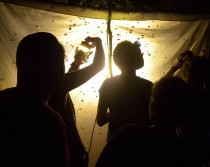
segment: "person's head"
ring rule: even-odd
[[[153,124],[158,125],[171,125],[175,126],[180,122],[186,118],[193,113],[193,106],[195,103],[195,95],[191,87],[185,82],[180,78],[176,77],[172,77],[168,78],[165,78],[156,83],[154,87],[153,88],[151,100],[150,105],[150,118]]]
[[[116,46],[113,52],[113,59],[115,63],[120,69],[121,70],[136,70],[141,68],[144,66],[144,62],[143,55],[139,47],[140,47],[139,45],[135,43],[131,43],[130,41],[122,41]]]
[[[59,43],[56,37],[50,33],[44,32],[39,32],[28,35],[21,40],[17,48],[16,57],[16,63],[18,71],[17,82],[18,87],[30,88],[36,91],[42,91],[46,93],[50,91],[63,79],[64,71],[64,55],[65,55],[63,46]]]

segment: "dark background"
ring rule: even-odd
[[[107,9],[111,6],[112,9],[113,10],[128,11],[149,12],[154,12],[173,13],[194,14],[210,14],[210,0],[109,0],[58,0],[38,0],[39,1],[48,2],[59,3],[76,6],[86,7],[98,9]],[[34,1],[32,0],[27,0],[30,1]],[[111,5],[110,4],[109,2],[111,2]]]

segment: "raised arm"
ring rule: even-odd
[[[172,66],[170,69],[162,78],[172,77],[175,73],[175,72],[181,68],[186,60],[189,59],[191,59],[193,55],[193,53],[189,50],[185,50],[187,51],[182,52],[178,57],[177,63],[173,65]]]
[[[92,64],[80,70],[72,72],[69,72],[65,74],[63,83],[62,86],[64,90],[65,88],[66,93],[85,83],[103,69],[105,65],[105,57],[102,41],[99,37],[88,37],[84,40],[86,41],[95,43],[96,49],[93,62]]]

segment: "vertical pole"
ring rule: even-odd
[[[109,72],[109,76],[111,77],[113,76],[112,69],[112,38],[111,23],[111,18],[112,14],[111,5],[111,0],[109,0],[109,9],[108,13],[107,28],[107,38],[108,54],[108,62]]]

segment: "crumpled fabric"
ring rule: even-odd
[[[16,49],[18,44],[23,37],[31,33],[45,31],[54,34],[65,48],[66,60],[66,72],[74,58],[75,48],[88,36],[97,36],[102,39],[106,56],[106,66],[104,70],[99,73],[89,81],[78,88],[70,92],[71,96],[73,100],[76,112],[78,129],[87,149],[90,145],[92,129],[93,129],[97,107],[98,95],[98,91],[104,79],[110,76],[110,64],[113,75],[119,74],[120,72],[113,62],[109,64],[108,59],[107,36],[107,20],[102,18],[98,18],[99,11],[92,12],[92,18],[88,18],[90,14],[84,17],[84,12],[78,8],[74,9],[76,15],[62,14],[64,10],[56,11],[47,11],[40,9],[11,4],[0,2],[0,65],[0,90],[16,85],[17,71],[16,64]],[[210,20],[207,18],[197,18],[190,16],[184,18],[176,15],[158,14],[145,14],[138,13],[125,16],[118,14],[114,14],[115,20],[111,20],[112,42],[112,50],[120,42],[124,40],[129,40],[133,42],[137,40],[141,43],[140,47],[144,55],[145,64],[143,68],[137,71],[137,75],[154,82],[160,79],[170,68],[180,53],[188,49],[194,52],[195,55],[207,57],[209,55],[210,35]],[[106,133],[107,127],[101,128],[96,127],[94,134],[94,139],[92,145],[92,158],[90,158],[90,163],[94,164],[100,151],[105,143]],[[81,66],[82,68],[91,63],[94,53],[90,57],[89,62]]]

